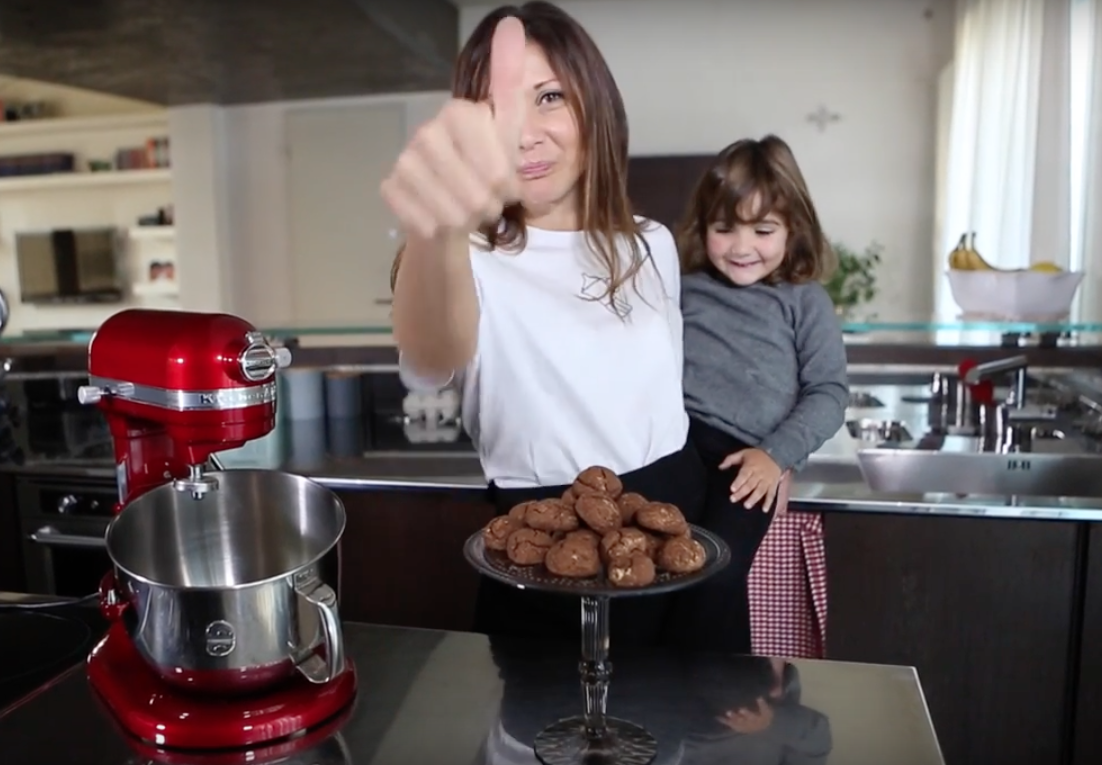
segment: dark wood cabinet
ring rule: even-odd
[[[666,225],[672,231],[685,213],[698,180],[714,159],[714,155],[703,155],[632,157],[629,161],[628,193],[636,213]]]
[[[345,620],[412,627],[464,631],[472,629],[479,574],[463,559],[464,541],[493,517],[493,507],[482,499],[480,492],[389,490],[339,491],[349,516],[341,547],[341,613]]]
[[[828,654],[831,659],[916,666],[948,765],[987,763],[1031,765],[1067,762],[1069,746],[1066,727],[1071,700],[1068,674],[1078,622],[1077,579],[1086,525],[1054,522],[832,513],[825,519],[829,592]],[[1102,729],[1098,704],[1102,672],[1097,653],[1093,665],[1093,699],[1094,731]],[[1102,563],[1094,562],[1097,592],[1102,601]],[[1099,762],[1096,736],[1090,758],[1079,762]],[[1102,623],[1095,623],[1096,645],[1102,642]]]
[[[1081,591],[1077,593],[1083,605],[1081,629],[1077,640],[1078,661],[1073,670],[1076,715],[1073,723],[1074,741],[1072,765],[1096,765],[1102,762],[1102,524],[1092,524],[1086,535],[1087,558]]]
[[[0,591],[21,592],[26,591],[26,580],[22,556],[18,505],[16,497],[14,474],[0,472]]]

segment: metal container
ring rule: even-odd
[[[314,683],[325,683],[345,670],[341,628],[334,590],[321,581],[320,560],[338,543],[345,526],[345,509],[336,494],[306,478],[276,471],[234,470],[206,473],[217,485],[200,496],[165,484],[130,501],[110,524],[106,537],[107,550],[115,566],[113,591],[119,602],[121,618],[137,650],[166,682],[198,691],[222,693],[251,692],[284,680],[297,671]]]

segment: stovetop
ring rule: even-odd
[[[0,715],[26,700],[28,695],[60,676],[67,670],[83,662],[91,649],[106,632],[107,625],[95,603],[71,603],[42,607],[0,594]]]

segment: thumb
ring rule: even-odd
[[[719,469],[723,470],[733,466],[742,464],[743,460],[743,452],[736,452],[728,455],[720,464]]]
[[[522,22],[517,17],[508,17],[501,20],[496,27],[491,45],[489,95],[493,107],[494,119],[507,149],[512,152],[518,151],[524,116],[523,83],[526,37]]]

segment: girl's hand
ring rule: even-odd
[[[730,710],[719,716],[718,721],[733,731],[743,734],[753,734],[762,732],[770,727],[774,719],[774,708],[764,700],[759,698],[756,702],[756,709],[745,708],[736,710]]]
[[[775,461],[765,452],[759,449],[753,448],[729,454],[720,465],[721,470],[727,469],[733,466],[739,466],[739,472],[731,487],[730,502],[743,504],[747,507],[755,507],[760,501],[762,512],[771,512],[782,475],[782,471]]]

